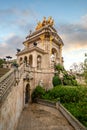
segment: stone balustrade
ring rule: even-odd
[[[2,77],[0,79],[0,102],[2,102],[8,94],[10,89],[11,89],[11,85],[12,87],[15,81],[15,72],[13,68],[12,70],[11,70],[6,74]]]
[[[23,64],[18,68],[19,74],[19,79],[21,76],[24,72],[24,64]]]
[[[12,87],[18,85],[19,82],[22,75],[24,71],[24,65],[22,65],[18,68],[13,68],[7,73],[2,77],[0,79],[0,104],[3,102],[11,90]]]

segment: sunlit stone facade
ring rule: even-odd
[[[56,64],[60,63],[61,65],[63,64],[62,51],[63,44],[62,39],[61,39],[53,25],[54,23],[53,19],[51,17],[46,20],[46,18],[43,19],[43,21],[38,23],[34,32],[32,32],[27,36],[25,41],[23,42],[24,46],[24,49],[21,51],[17,53],[17,61],[19,65],[25,63],[27,67],[31,68],[32,70],[33,79],[30,81],[31,87],[31,88],[34,87],[34,89],[36,85],[40,84],[40,85],[45,87],[45,89],[48,89],[52,87],[52,78],[54,74],[54,64]]]

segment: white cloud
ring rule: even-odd
[[[35,11],[29,8],[30,9],[26,9],[22,10],[17,8],[8,8],[10,9],[6,9],[4,10],[0,9],[0,23],[3,23],[3,19],[5,24],[5,20],[7,24],[16,24],[20,25],[20,24],[24,25],[28,23],[31,23],[34,19],[36,21],[38,15],[37,14]]]
[[[16,54],[16,49],[18,48],[22,49],[20,48],[23,48],[22,41],[23,43],[23,38],[22,37],[11,34],[8,35],[8,36],[4,38],[2,43],[0,43],[0,58],[3,58],[7,56],[8,55],[12,56],[14,58]]]
[[[62,39],[64,43],[63,52],[64,59],[66,68],[70,68],[68,67],[74,62],[78,62],[82,61],[84,57],[84,53],[87,52],[87,15],[84,15],[78,23],[71,23],[73,24],[67,23],[63,24],[59,24],[57,30],[58,28],[58,32]],[[6,10],[0,10],[0,23],[3,23],[2,19],[3,20],[7,22],[6,25],[8,28],[12,24],[18,28],[19,28],[18,33],[23,32],[24,34],[34,27],[34,25],[33,20],[35,23],[38,16],[36,12],[30,9],[22,10],[22,11],[18,9],[8,9]],[[19,34],[11,33],[8,35],[3,37],[1,41],[0,42],[0,57],[5,57],[6,55],[10,55],[14,57],[16,53],[16,48],[23,48],[22,43],[25,40],[20,36],[17,35]],[[8,16],[10,17],[7,17]]]
[[[68,69],[70,65],[74,63],[75,62],[80,62],[84,61],[84,53],[86,53],[87,51],[87,15],[85,15],[85,17],[84,15],[78,23],[70,24],[66,23],[68,24],[60,24],[58,30],[60,33],[60,35],[64,43],[63,52],[64,59],[65,63],[65,67]]]

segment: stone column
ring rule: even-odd
[[[37,66],[37,55],[35,51],[33,54],[33,63],[32,67],[36,68]]]
[[[62,63],[62,45],[60,45],[59,48],[59,53],[60,63]]]

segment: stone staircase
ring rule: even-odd
[[[7,74],[0,78],[0,103],[5,99],[8,94],[9,91],[11,87],[14,83],[14,70],[12,70],[7,73]]]
[[[0,105],[1,105],[8,95],[12,88],[13,87],[17,85],[18,85],[18,84],[20,80],[22,75],[23,75],[24,71],[24,65],[22,65],[18,68],[12,68],[11,70],[1,77],[0,78]]]
[[[12,87],[17,86],[18,86],[19,83],[22,77],[22,79],[27,78],[30,79],[28,80],[32,79],[33,75],[32,74],[33,70],[29,67],[24,64],[21,65],[21,66],[17,68],[13,68],[8,72],[1,77],[0,78],[0,105],[1,105],[8,95],[12,88]],[[6,72],[5,70],[4,72]]]

